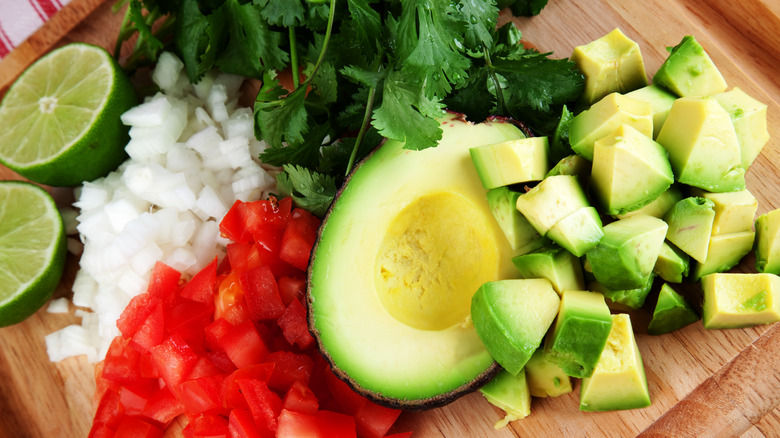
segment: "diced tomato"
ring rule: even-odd
[[[133,297],[122,312],[117,322],[117,326],[124,337],[131,338],[142,325],[154,308],[159,299],[152,298],[150,294],[146,293],[142,293]]]
[[[148,402],[144,410],[143,415],[163,425],[167,425],[178,416],[184,413],[184,408],[182,404],[179,400],[168,387],[161,387]]]
[[[238,369],[226,377],[223,389],[223,402],[225,407],[230,409],[239,408],[249,408],[239,386],[238,381],[244,379],[253,379],[267,383],[270,379],[274,367],[274,363],[261,363]]]
[[[88,435],[88,438],[113,438],[116,432],[112,429],[104,425],[96,425],[94,423]]]
[[[263,265],[258,267],[249,269],[241,273],[239,279],[241,287],[244,292],[244,298],[250,318],[254,320],[275,319],[282,315],[285,309],[284,305],[280,297],[277,284],[273,274],[269,267]]]
[[[203,356],[199,356],[189,375],[187,376],[187,380],[197,379],[219,375],[223,375],[224,371],[219,367],[212,362],[209,357]]]
[[[310,347],[314,343],[314,339],[309,331],[306,310],[299,301],[296,299],[291,301],[282,315],[278,318],[277,322],[282,331],[284,337],[290,344],[294,344],[303,349]]]
[[[93,429],[102,426],[114,429],[118,426],[122,419],[124,414],[120,401],[120,395],[118,390],[110,388],[102,396],[97,407],[93,420]]]
[[[153,268],[151,273],[149,286],[147,292],[152,299],[159,299],[168,304],[173,302],[178,295],[179,291],[179,283],[181,279],[181,273],[162,262],[157,262]]]
[[[324,374],[326,384],[329,390],[339,405],[340,411],[354,416],[368,400],[353,390],[347,383],[340,379],[329,369]]]
[[[144,322],[132,336],[132,343],[140,350],[144,352],[149,352],[151,348],[157,345],[163,341],[165,334],[164,311],[164,307],[161,301],[156,300]]]
[[[282,236],[279,258],[289,263],[304,272],[307,268],[312,248],[316,240],[316,236],[320,223],[319,219],[314,216],[310,213],[297,207],[292,213],[288,224]]]
[[[401,411],[382,406],[367,400],[358,410],[354,415],[356,423],[357,434],[363,438],[383,438],[387,433],[400,415]]]
[[[412,437],[413,433],[411,431],[407,432],[396,433],[389,435],[387,435],[383,438],[408,438]]]
[[[205,413],[213,414],[224,413],[221,398],[222,386],[224,379],[224,375],[218,374],[214,375],[185,381],[181,384],[180,394],[181,393],[180,399],[187,415],[192,416]]]
[[[268,436],[261,435],[255,424],[255,422],[251,412],[247,409],[233,409],[229,415],[229,424],[228,428],[230,438],[261,438],[272,437],[272,435]]]
[[[137,385],[126,387],[121,387],[119,392],[120,396],[120,402],[126,415],[139,415],[143,413],[149,400],[153,397],[157,390],[159,390],[159,384],[145,386]]]
[[[274,364],[273,372],[269,381],[269,386],[274,389],[282,393],[286,392],[295,381],[299,381],[304,384],[308,385],[312,372],[313,366],[313,362],[311,358],[304,354],[300,354],[287,351],[277,351],[267,355],[266,361]]]
[[[248,269],[259,266],[262,264],[257,246],[251,242],[235,242],[227,245],[226,249],[227,253],[227,257],[230,261],[231,269],[231,273],[236,275]]]
[[[268,352],[267,348],[251,320],[234,327],[222,336],[220,343],[225,352],[235,365],[239,368],[263,362]]]
[[[130,341],[119,336],[114,339],[110,345],[103,362],[102,375],[103,378],[121,385],[133,384],[142,379],[140,372],[140,361],[141,353],[130,345]]]
[[[294,381],[285,395],[283,401],[283,405],[284,409],[313,415],[317,412],[319,405],[317,398],[312,390],[302,382],[298,381]]]
[[[209,304],[213,303],[217,285],[216,280],[218,263],[218,259],[216,256],[212,262],[207,265],[187,282],[182,289],[180,296],[198,302]]]
[[[179,335],[171,335],[162,343],[152,348],[151,352],[153,360],[165,384],[174,391],[178,388],[181,383],[190,373],[198,360],[198,357],[191,347]]]
[[[245,220],[245,224],[254,241],[259,241],[268,236],[275,236],[280,235],[288,223],[292,208],[292,199],[288,197],[278,201],[274,198],[270,199],[244,203],[242,207],[242,214]]]
[[[180,297],[172,305],[166,315],[166,327],[169,333],[179,335],[192,346],[199,349],[203,347],[205,341],[203,327],[209,324],[214,314],[214,310],[213,303],[203,303]]]
[[[202,414],[191,418],[187,426],[195,437],[213,437],[228,436],[228,419],[224,416],[209,414]]]
[[[245,399],[259,432],[265,436],[275,436],[277,428],[277,418],[282,409],[282,401],[277,394],[270,390],[265,382],[254,379],[240,379],[236,381]]]
[[[303,302],[305,293],[306,281],[303,275],[287,275],[277,278],[277,283],[280,295],[285,306],[287,306],[295,299]]]
[[[125,416],[117,428],[116,434],[113,436],[116,438],[158,438],[163,436],[163,430],[140,417],[134,416]]]
[[[332,411],[322,410],[313,415],[291,411],[284,409],[279,416],[278,423],[277,438],[297,438],[302,437],[325,438],[354,438],[357,436],[355,430],[355,422],[353,417]]]

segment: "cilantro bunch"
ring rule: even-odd
[[[578,97],[585,81],[571,60],[550,58],[550,54],[522,47],[520,31],[510,24],[497,28],[499,9],[508,7],[516,14],[538,14],[546,0],[430,0],[132,0],[128,9],[138,11],[129,22],[149,45],[151,58],[159,47],[147,19],[161,13],[168,24],[159,27],[173,27],[172,48],[180,55],[193,83],[211,68],[263,80],[254,108],[256,136],[270,144],[260,157],[266,163],[285,168],[278,178],[279,191],[316,213],[324,213],[341,182],[356,163],[386,138],[403,141],[408,149],[419,150],[435,146],[443,133],[437,120],[446,109],[463,113],[476,123],[490,116],[508,116],[522,121],[538,134],[553,135],[564,105]],[[284,75],[291,76],[292,87],[284,88],[280,79]]]

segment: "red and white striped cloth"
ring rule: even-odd
[[[0,59],[7,55],[38,29],[57,12],[72,0],[0,0]]]

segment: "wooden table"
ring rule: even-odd
[[[494,432],[492,424],[503,415],[475,392],[443,408],[401,415],[396,430],[415,430],[414,437],[617,436],[717,436],[780,437],[780,324],[734,330],[706,331],[699,322],[669,335],[654,337],[646,334],[647,313],[634,314],[638,343],[644,359],[653,405],[641,410],[600,413],[579,412],[577,392],[554,399],[534,399],[531,416]],[[553,51],[559,57],[569,56],[574,46],[586,43],[618,27],[640,44],[650,77],[666,57],[665,47],[675,45],[687,33],[697,37],[722,71],[730,86],[737,86],[769,105],[770,143],[748,173],[748,187],[759,201],[759,214],[780,207],[780,105],[780,76],[780,3],[775,0],[744,0],[740,2],[721,0],[600,0],[596,1],[552,0],[539,17],[517,19],[502,15],[502,23],[512,19],[524,33],[524,38],[542,51]],[[43,309],[22,324],[0,329],[0,436],[27,437],[86,437],[91,423],[94,367],[82,358],[71,358],[58,363],[48,362],[43,336],[78,320],[75,316],[50,314]],[[111,49],[120,17],[111,14],[111,3],[98,0],[73,0],[63,11],[0,64],[0,94],[25,66],[52,47],[72,41],[88,41]],[[72,255],[64,278],[55,296],[69,296],[78,261]],[[0,167],[0,179],[19,179],[11,170]],[[753,261],[750,256],[738,269],[751,271]],[[169,430],[169,436],[180,436],[180,422]],[[56,196],[67,200],[68,191],[55,190]]]

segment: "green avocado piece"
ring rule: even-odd
[[[753,98],[737,87],[729,91],[712,95],[729,114],[733,123],[740,147],[743,167],[747,169],[751,166],[769,140],[769,134],[767,128],[767,105]]]
[[[714,204],[711,200],[698,197],[688,197],[675,204],[664,217],[669,227],[666,237],[669,241],[691,257],[700,262],[706,261],[708,252],[710,238],[715,215]]]
[[[550,360],[544,348],[539,348],[532,356],[526,364],[525,368],[527,380],[531,396],[543,398],[546,397],[556,397],[573,391],[570,375],[566,375],[560,367],[554,361]]]
[[[515,124],[497,120],[477,125],[449,113],[441,119],[442,137],[436,147],[409,153],[415,146],[389,139],[353,170],[322,223],[311,256],[307,281],[308,322],[319,348],[337,376],[348,382],[359,394],[389,406],[418,410],[446,404],[484,384],[499,368],[470,322],[471,298],[484,282],[516,277],[516,269],[510,259],[515,254],[488,205],[485,190],[470,160],[469,148],[485,144],[494,144],[524,136]]]
[[[623,313],[612,315],[613,323],[606,345],[591,376],[583,378],[580,390],[580,411],[605,411],[635,409],[650,406],[651,402],[647,381],[641,355],[633,333],[631,321],[628,314]]]
[[[546,332],[553,322],[558,311],[560,300],[548,279],[510,279],[488,282],[482,285],[472,297],[471,318],[478,335],[496,362],[513,375],[520,371],[536,349],[540,346]]]
[[[595,142],[590,182],[591,191],[604,212],[611,215],[620,214],[636,210],[650,203],[669,188],[674,181],[674,177],[665,149],[649,137],[641,133],[631,126],[624,124],[610,134]]]
[[[559,312],[552,331],[545,340],[544,348],[548,358],[560,366],[567,375],[578,378],[587,377],[591,375],[605,345],[612,325],[612,317],[602,294],[588,291],[565,290],[562,295]]]
[[[661,287],[656,305],[653,312],[652,318],[648,327],[648,333],[652,335],[662,335],[679,329],[695,322],[700,319],[698,315],[691,305],[678,293],[670,286],[665,282]]]
[[[702,277],[701,282],[703,293],[703,301],[702,320],[705,329],[739,328],[772,323],[780,321],[780,277],[774,274],[764,273],[745,274],[733,273],[714,273]]]
[[[653,122],[650,104],[618,93],[611,93],[574,117],[570,122],[569,129],[569,139],[572,150],[577,154],[592,161],[594,145],[596,141],[612,132],[623,124],[628,124],[649,137],[653,136]]]
[[[646,282],[642,287],[632,289],[614,290],[609,289],[597,281],[590,282],[588,285],[589,290],[602,293],[605,297],[608,307],[613,310],[624,311],[636,310],[642,307],[653,286],[655,275],[649,275]]]
[[[756,199],[747,189],[733,192],[713,193],[694,188],[691,191],[691,195],[711,200],[714,205],[715,216],[713,222],[712,235],[725,234],[747,231],[750,231],[753,226],[755,214],[757,210],[758,204]]]
[[[547,278],[555,290],[560,296],[563,290],[570,289],[579,290],[584,289],[584,283],[581,263],[578,257],[561,247],[551,244],[525,254],[514,257],[512,261],[518,269],[521,278]]]
[[[672,105],[677,97],[665,89],[655,84],[652,84],[625,94],[635,99],[647,102],[651,105],[651,111],[653,119],[653,139],[656,138],[667,117]]]
[[[755,231],[744,231],[734,233],[714,235],[711,236],[709,241],[707,258],[705,262],[695,262],[691,270],[690,277],[690,281],[696,281],[705,275],[718,272],[723,272],[727,271],[738,264],[753,248],[755,237]]]
[[[712,192],[727,192],[745,189],[745,169],[742,164],[741,152],[735,129],[727,112],[714,98],[684,97],[675,101],[663,126],[656,139],[668,152],[671,165],[677,180],[681,183]]]
[[[665,62],[661,65],[652,79],[653,83],[664,87],[680,97],[692,96],[697,97],[702,97],[725,91],[727,87],[725,80],[707,53],[693,36],[685,36],[679,44],[669,49],[670,53]]]
[[[531,395],[525,370],[520,370],[517,374],[513,375],[505,370],[500,370],[498,374],[479,390],[489,403],[505,411],[505,417],[494,424],[494,429],[499,429],[504,427],[510,422],[524,418],[530,414],[531,402]]]
[[[667,230],[667,224],[662,220],[648,215],[636,215],[625,219],[621,219],[604,226],[604,238],[594,248],[587,252],[586,257],[590,263],[593,274],[597,281],[609,289],[614,290],[634,289],[644,287],[651,275],[662,246]]]
[[[756,241],[755,252],[756,264],[756,270],[761,273],[767,273],[780,274],[780,209],[775,209],[759,216],[755,221]]]
[[[548,158],[549,146],[547,137],[530,137],[470,148],[470,153],[474,166],[484,187],[488,189],[524,182],[537,181],[542,180],[548,171]]]
[[[683,198],[682,193],[677,185],[673,185],[654,200],[642,208],[622,214],[616,215],[616,218],[621,219],[639,214],[645,214],[659,218],[663,218],[668,210],[675,204]]]
[[[487,201],[492,213],[508,240],[513,250],[515,255],[524,254],[539,248],[547,244],[549,240],[540,235],[520,212],[516,208],[516,203],[520,193],[512,190],[508,187],[504,186],[489,190],[487,193]]]
[[[600,242],[604,235],[602,223],[597,210],[593,207],[583,207],[562,219],[550,228],[546,236],[551,240],[566,249],[577,257],[581,256]]]
[[[571,59],[585,76],[585,88],[580,98],[585,104],[590,105],[613,92],[625,93],[647,85],[648,81],[639,45],[628,37],[619,29],[615,29],[607,34],[587,44],[575,47],[572,53]]]
[[[578,177],[581,183],[585,186],[591,172],[591,162],[588,160],[578,155],[574,154],[563,158],[547,173],[547,177],[558,175],[572,175]]]
[[[688,275],[690,268],[690,257],[684,252],[666,240],[663,244],[657,260],[653,270],[654,273],[667,282],[672,283],[681,283]]]
[[[546,235],[550,228],[562,219],[581,208],[589,206],[589,202],[583,189],[575,176],[569,175],[560,175],[545,178],[533,188],[519,196],[516,203],[516,207],[542,236]]]

